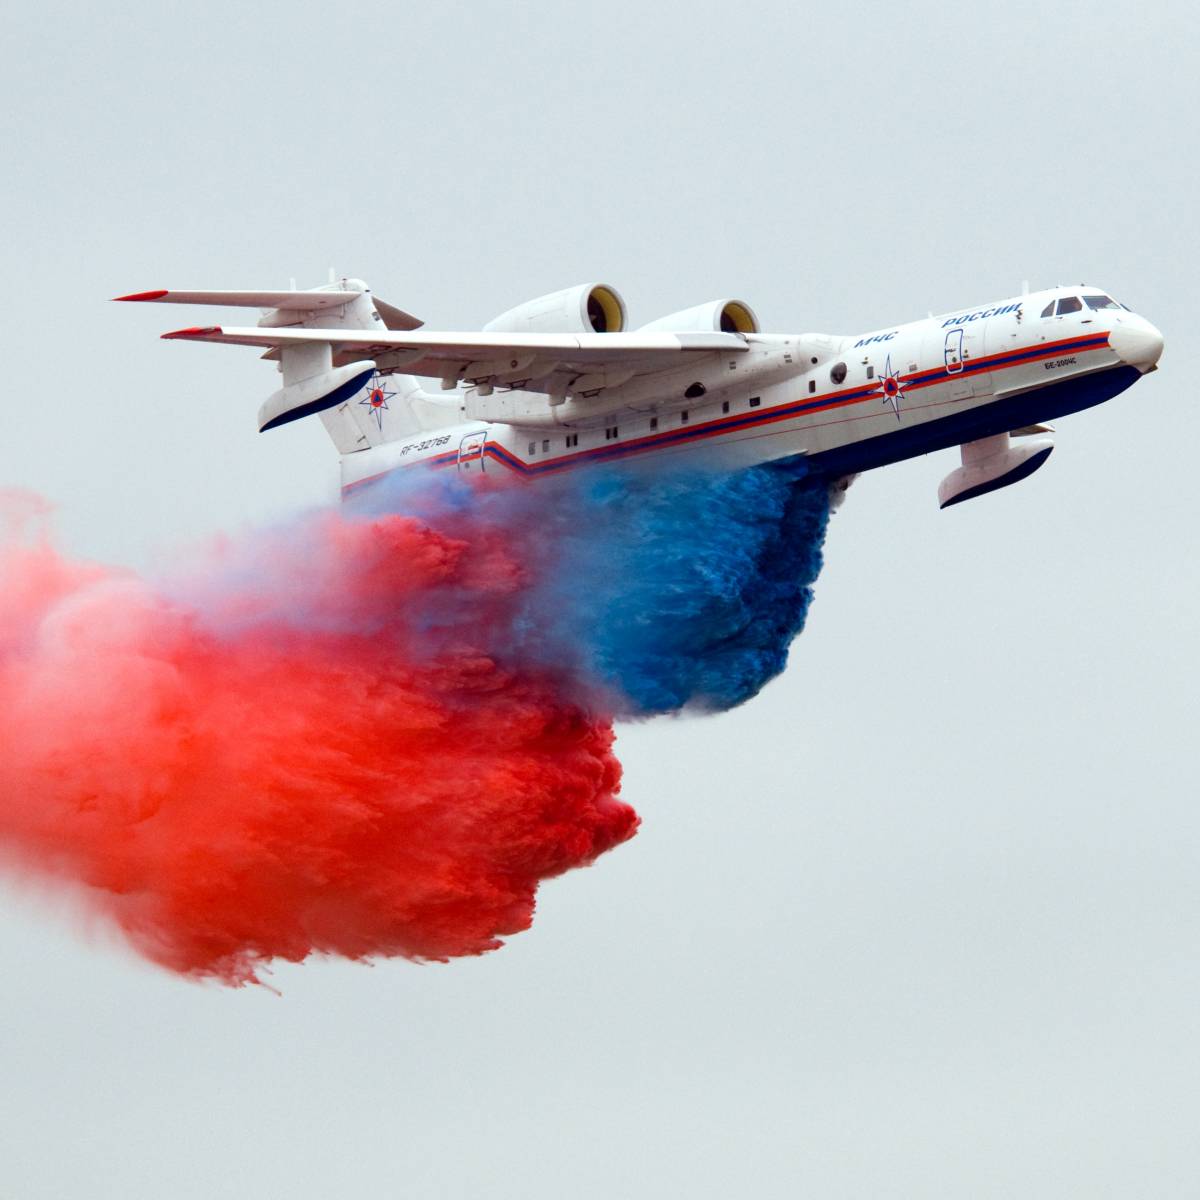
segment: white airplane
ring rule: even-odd
[[[260,431],[319,413],[341,456],[343,492],[352,492],[401,468],[424,467],[538,478],[583,465],[704,452],[707,459],[733,468],[802,455],[812,471],[844,490],[857,473],[939,449],[960,445],[962,464],[942,481],[937,494],[942,508],[1012,484],[1039,468],[1053,449],[1048,421],[1108,400],[1157,367],[1164,341],[1156,327],[1094,286],[1058,287],[860,334],[763,334],[751,306],[737,300],[715,300],[626,332],[626,306],[614,287],[582,284],[517,306],[476,332],[428,332],[409,314],[374,297],[363,281],[344,279],[308,291],[153,291],[124,296],[119,300],[252,307],[265,310],[256,327],[192,326],[163,337],[259,347],[278,365],[283,385],[259,409]],[[440,381],[440,388],[427,392],[418,377]]]

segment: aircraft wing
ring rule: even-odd
[[[439,378],[449,385],[463,379],[551,393],[583,386],[595,376],[597,387],[612,385],[616,379],[669,369],[693,355],[745,353],[749,345],[740,335],[724,333],[604,333],[570,334],[355,330],[328,328],[197,326],[166,333],[163,338],[252,346],[264,349],[272,359],[288,348],[324,343],[330,345],[334,366],[373,359],[380,370],[398,370],[409,374]]]

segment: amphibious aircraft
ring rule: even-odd
[[[626,331],[626,303],[609,284],[582,284],[516,306],[475,332],[431,332],[406,312],[375,297],[363,281],[347,278],[305,291],[150,291],[117,299],[263,309],[256,326],[196,326],[162,334],[165,338],[254,346],[277,364],[283,384],[258,411],[260,431],[318,414],[341,455],[343,491],[350,492],[401,468],[421,467],[537,478],[588,464],[698,453],[733,468],[803,454],[811,470],[843,490],[857,473],[932,451],[960,445],[962,462],[938,487],[942,508],[1015,483],[1041,467],[1053,448],[1051,420],[1111,399],[1157,367],[1164,341],[1156,327],[1096,286],[1061,286],[889,327],[849,334],[764,334],[751,307],[741,300],[714,300]]]

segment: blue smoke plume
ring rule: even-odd
[[[578,678],[580,685],[622,718],[689,710],[726,710],[751,698],[785,667],[790,643],[803,628],[822,561],[821,551],[830,509],[827,483],[807,477],[804,461],[795,459],[733,471],[626,468],[590,469],[528,485],[478,491],[457,478],[399,472],[352,500],[351,511],[409,513],[433,523],[466,515],[515,537],[519,556],[531,569],[496,651]],[[453,620],[452,605],[442,612],[440,623]]]

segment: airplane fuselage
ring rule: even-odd
[[[734,468],[803,454],[812,472],[838,478],[943,448],[994,437],[1095,405],[1122,392],[1156,366],[1163,338],[1151,324],[1093,287],[1057,288],[859,334],[746,335],[748,350],[619,383],[549,403],[541,393],[468,387],[457,392],[462,422],[342,457],[343,487],[349,492],[396,469],[418,466],[536,478],[591,464],[704,453],[707,461]]]

